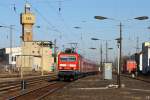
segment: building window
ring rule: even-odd
[[[14,58],[14,61],[16,61],[16,55]]]
[[[12,56],[11,58],[11,62],[16,61],[16,56]]]
[[[13,55],[11,58],[11,62],[13,62]]]
[[[34,51],[31,52],[34,53]]]

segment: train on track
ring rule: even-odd
[[[124,73],[128,73],[131,74],[136,72],[137,70],[137,64],[135,60],[131,59],[127,59],[127,61],[126,59],[123,65],[123,71]]]
[[[58,66],[57,64],[58,70],[58,79],[61,80],[75,80],[79,78],[87,75],[96,74],[98,71],[98,65],[94,62],[93,62],[90,60],[86,59],[81,55],[76,52],[75,52],[71,49],[66,49],[65,52],[62,52],[58,54]]]

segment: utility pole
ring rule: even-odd
[[[12,31],[13,27],[12,29],[13,25],[10,25],[10,54],[11,66],[12,69],[12,59],[13,61],[12,56],[12,40],[13,42],[12,37]]]
[[[118,80],[118,86],[120,89],[121,85],[120,72],[121,72],[122,60],[121,62],[122,58],[122,24],[121,21],[119,26],[120,28],[120,42],[119,40],[120,44],[120,52],[119,63],[119,67]]]
[[[117,51],[117,84],[119,88],[119,75],[120,71],[119,68],[120,64],[119,66],[120,62],[120,51],[119,53],[120,49],[120,40],[118,38],[117,43],[117,48],[118,46]]]
[[[101,70],[103,70],[103,66],[102,68],[103,64],[103,57],[102,52],[103,54],[102,47],[102,43],[100,48],[101,60],[101,65],[100,63],[101,67]]]
[[[139,36],[137,36],[137,39],[136,44],[137,42],[136,47],[136,53],[138,53],[140,48],[139,47]]]
[[[138,59],[136,59],[138,52],[139,54],[139,48],[140,50],[139,45],[139,36],[137,36],[137,39],[136,44],[137,42],[136,47],[136,53],[134,57],[135,61]],[[135,75],[137,76],[138,75],[139,67],[137,66]]]
[[[42,57],[41,61],[42,65],[42,69],[41,76],[45,75],[44,74],[44,70],[43,61],[43,46],[44,42],[42,40],[41,44],[42,50],[42,52],[41,59]]]
[[[23,65],[22,67],[23,63],[22,65],[23,59],[23,54],[22,56],[23,53],[22,52],[24,52],[22,48],[21,50],[21,61],[20,72],[20,76],[22,80],[23,78],[23,67],[22,69]],[[21,44],[22,44],[22,43],[21,42]]]
[[[56,69],[56,61],[57,63],[56,58],[56,44],[57,40],[55,38],[54,43],[54,66]],[[53,67],[53,69],[54,69],[54,68]]]
[[[108,44],[106,39],[106,63],[108,60]]]

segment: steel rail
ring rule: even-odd
[[[142,77],[136,77],[134,78],[128,75],[122,74],[121,75],[121,76],[130,78],[141,81],[148,83],[150,83],[150,80],[143,79]]]
[[[40,87],[39,88],[28,91],[21,94],[17,95],[16,96],[9,98],[9,100],[17,100],[18,99],[19,100],[18,98],[20,98],[32,94],[32,93],[36,93],[37,90],[38,92],[43,89],[49,87],[49,86],[53,86],[53,85],[59,84],[56,82],[49,84],[48,85]],[[49,93],[47,93],[46,94],[44,93],[45,94],[39,97],[38,99],[40,99],[46,96]],[[49,92],[53,92],[56,91],[56,89],[52,89],[52,90],[50,90]],[[58,88],[57,88],[58,89]],[[37,100],[37,99],[36,100]]]
[[[9,90],[16,89],[20,87],[21,87],[21,80],[17,81],[13,81],[15,82],[11,81],[11,83],[7,82],[2,83],[2,85],[0,87],[0,92],[4,92]],[[41,83],[41,82],[45,80],[45,81],[49,81],[47,76],[46,78],[40,77],[41,78],[31,79],[33,78],[25,80],[27,81],[26,85],[30,85],[31,86],[33,84]],[[55,80],[56,79],[54,75],[53,78],[50,80]]]

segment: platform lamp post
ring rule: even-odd
[[[106,41],[106,57],[105,62],[109,62],[108,57],[108,50],[112,50],[114,48],[108,48],[108,41],[112,41],[110,40],[103,40]]]
[[[80,35],[81,44],[80,44],[82,48],[81,47],[81,51],[84,52],[82,54],[84,55],[85,54],[84,47],[84,39],[83,38],[84,36],[82,35],[84,35],[81,31]],[[83,28],[79,26],[74,26],[76,27],[72,27],[79,30],[80,29],[81,30]]]
[[[109,47],[108,50],[113,50],[113,48]],[[109,62],[109,59],[107,58],[108,61]],[[110,53],[108,52],[108,53]],[[108,55],[110,55],[108,54]]]
[[[140,20],[146,20],[150,18],[147,16],[139,16],[141,17],[137,17],[133,19]],[[135,74],[137,77],[138,73],[138,68],[136,68],[136,72]],[[150,27],[147,28],[150,29]],[[138,66],[137,65],[137,67],[138,67]]]
[[[117,40],[118,53],[117,59],[118,57],[117,66],[117,83],[120,88],[120,62],[121,64],[120,59],[120,51],[119,53],[120,49],[120,38],[118,38],[114,40]]]
[[[120,35],[118,39],[119,41],[118,40],[119,43],[120,49],[120,53],[119,57],[120,55],[119,60],[119,67],[118,78],[117,76],[118,84],[117,82],[119,89],[121,86],[120,75],[120,71],[122,64],[121,62],[122,58],[122,24],[120,20],[119,23],[120,21],[119,27],[119,31]],[[118,20],[112,18],[108,18],[103,16],[94,16],[95,19],[102,20],[108,19],[113,20],[118,22]],[[141,20],[145,20],[149,18],[148,16],[142,16],[138,17],[134,18],[134,19]],[[130,20],[130,19],[129,18],[129,20]]]
[[[0,27],[7,28],[10,30],[10,57],[11,65],[10,63],[11,67],[12,69],[12,42],[13,44],[12,39],[12,34],[13,26],[15,25],[6,26],[0,25]]]
[[[146,20],[150,18],[147,16],[140,16],[142,17],[137,17],[133,19],[140,20]],[[137,66],[138,68],[136,68],[136,72],[135,75],[138,76],[139,69],[139,66]],[[150,29],[150,27],[147,28]]]
[[[100,49],[100,69],[102,69],[103,62],[103,58],[102,53],[103,53],[102,46],[102,42],[100,45],[99,51]],[[91,40],[98,41],[101,39],[95,38],[91,38]]]
[[[93,47],[88,48],[91,50],[96,50],[98,48]]]
[[[101,67],[102,69],[101,64],[101,60],[100,62],[99,73],[101,72]],[[92,47],[88,49],[95,50],[98,48]],[[99,63],[98,62],[98,64],[99,64]]]
[[[120,30],[119,34],[120,32],[120,39],[119,37],[120,42],[119,40],[120,45],[119,43],[120,47],[120,54],[119,57],[120,55],[119,60],[119,65],[117,77],[117,84],[119,88],[121,87],[120,74],[121,64],[122,66],[121,62],[122,54],[122,23],[120,22],[119,26]],[[95,20],[96,19],[100,20],[111,19],[106,17],[101,16],[94,16]],[[113,18],[113,20],[114,20],[114,19]]]
[[[76,26],[72,28],[79,29],[83,29],[81,27],[77,26]],[[81,38],[80,36],[81,40],[82,41],[83,36],[82,35],[82,31],[81,34]]]
[[[94,50],[97,48],[92,47],[88,49]]]

